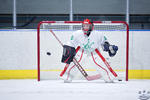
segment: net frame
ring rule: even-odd
[[[37,71],[38,69],[37,73],[38,75],[37,76],[37,80],[40,81],[40,33],[41,25],[44,24],[51,24],[56,23],[62,25],[63,24],[70,23],[77,24],[75,23],[79,24],[77,23],[82,23],[82,21],[43,21],[39,22],[39,23],[37,27]],[[109,24],[113,23],[114,24],[124,24],[126,27],[126,79],[124,80],[128,81],[128,71],[129,67],[128,69],[129,65],[129,26],[126,22],[122,21],[93,21],[94,24],[104,24],[102,23],[106,24],[105,23]]]

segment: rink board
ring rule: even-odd
[[[36,48],[36,38],[37,30],[33,29],[29,30],[21,30],[17,29],[19,30],[0,30],[0,38],[1,36],[0,43],[1,47],[0,52],[1,52],[0,61],[1,64],[0,69],[0,79],[26,79],[30,78],[33,79],[37,78],[37,67],[36,62],[37,64],[36,53],[37,55]],[[146,42],[149,43],[150,33],[149,35],[150,30],[136,30],[134,31],[130,31],[130,46],[129,51],[130,55],[129,58],[130,62],[129,69],[129,79],[150,79],[150,74],[149,76],[150,71],[149,66],[150,66],[149,61],[150,56],[149,47],[145,45],[142,45]],[[56,69],[56,71],[58,74],[59,75],[62,69]],[[52,72],[54,71],[53,69]]]
[[[0,70],[0,79],[37,79],[37,70]],[[129,70],[129,79],[150,79],[150,73],[149,75],[150,71],[150,70]],[[58,70],[49,70],[50,73],[55,73],[55,75],[59,75],[62,70],[60,69],[56,69]],[[90,70],[93,71],[95,70]],[[53,79],[53,76],[52,77]]]

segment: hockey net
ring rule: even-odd
[[[38,24],[37,33],[37,59],[38,77],[38,81],[46,79],[55,80],[60,79],[59,76],[65,65],[64,63],[61,63],[61,59],[63,50],[62,46],[59,43],[51,33],[50,30],[52,30],[61,41],[64,45],[65,44],[69,41],[71,36],[73,32],[77,30],[81,30],[82,26],[82,21],[43,21]],[[117,53],[114,57],[109,57],[108,53],[101,50],[100,51],[102,54],[106,59],[112,68],[118,75],[121,80],[123,80],[127,81],[128,79],[128,57],[129,51],[128,53],[129,43],[129,30],[128,25],[126,22],[120,21],[95,21],[94,24],[94,29],[95,31],[101,33],[102,31],[107,38],[111,45],[112,44],[117,45],[119,49]],[[93,75],[98,73],[96,69],[95,68],[96,65],[94,64],[91,56],[83,53],[83,57],[81,62],[80,63],[89,75]],[[97,63],[102,66],[105,66],[101,60],[97,55],[93,55]],[[77,74],[75,79],[84,79],[84,77],[80,73],[78,74]],[[76,56],[77,59],[81,59],[80,58],[82,51],[79,51]]]

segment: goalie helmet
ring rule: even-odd
[[[93,24],[89,19],[85,19],[82,24],[82,29],[85,35],[89,36],[91,32],[93,29]]]

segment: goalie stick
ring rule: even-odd
[[[89,76],[83,68],[78,62],[74,56],[73,61],[73,62],[77,68],[78,68],[81,73],[88,81],[95,80],[101,78],[101,75],[99,74],[94,75],[90,76]],[[51,31],[50,29],[50,31],[52,34],[61,45],[63,48],[63,44],[55,34],[52,29]]]
[[[115,71],[114,71],[106,60],[99,51],[98,49],[95,49],[95,51],[102,60],[107,67],[114,76],[117,77],[117,75]]]

